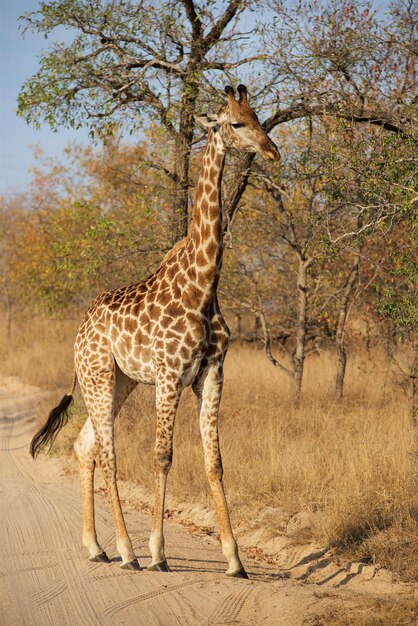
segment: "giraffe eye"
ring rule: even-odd
[[[234,128],[241,128],[245,126],[245,124],[241,123],[231,123],[231,126]]]

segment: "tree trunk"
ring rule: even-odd
[[[195,59],[191,61],[187,70],[187,78],[183,84],[179,129],[179,134],[176,142],[175,151],[176,195],[173,208],[172,235],[172,245],[187,235],[188,226],[189,210],[190,164],[191,146],[193,142],[195,122],[194,117],[196,110],[196,104],[199,92],[199,85],[198,81],[200,74],[198,67],[198,61]]]
[[[409,376],[410,380],[410,389],[411,411],[411,417],[413,426],[417,428],[418,406],[417,389],[418,367],[418,362],[417,353],[415,347],[415,353],[413,363],[412,363]]]
[[[246,154],[239,159],[237,166],[237,170],[234,176],[230,181],[228,187],[228,191],[223,201],[223,206],[225,217],[225,229],[227,230],[233,223],[235,219],[240,201],[247,186],[252,162],[253,162],[255,155],[253,154]]]
[[[336,396],[339,401],[343,395],[343,390],[346,368],[347,357],[346,352],[344,340],[342,340],[338,347],[338,362],[335,392],[336,390]]]
[[[360,251],[358,251],[343,289],[338,319],[336,335],[336,340],[338,355],[338,362],[335,391],[337,399],[340,400],[343,395],[343,391],[346,368],[347,358],[345,339],[345,332],[348,315],[348,310],[350,301],[359,273],[359,267]]]
[[[6,333],[7,341],[10,341],[11,336],[12,318],[12,304],[9,293],[6,288],[5,293],[6,317]]]
[[[306,259],[302,256],[299,256],[299,266],[297,282],[298,296],[298,310],[296,332],[296,344],[294,356],[294,380],[293,378],[295,396],[297,400],[300,398],[303,376],[305,353],[307,314],[307,298],[308,290],[307,283],[308,269],[312,259]]]
[[[181,136],[176,143],[175,156],[175,172],[177,181],[176,184],[172,216],[172,245],[187,235],[189,208],[189,173],[190,151],[190,145],[187,137]]]
[[[241,347],[242,347],[243,343],[242,326],[242,317],[241,313],[237,313],[236,316],[237,323],[236,332],[237,338]]]
[[[257,343],[259,339],[259,333],[261,326],[261,322],[260,317],[258,313],[255,313],[254,325],[253,336],[253,343]]]

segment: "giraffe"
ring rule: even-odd
[[[122,560],[121,568],[140,570],[126,527],[118,494],[114,440],[114,421],[124,401],[139,383],[155,385],[157,422],[153,462],[155,488],[152,522],[149,544],[152,559],[148,570],[169,571],[164,550],[163,521],[167,477],[172,461],[174,421],[181,394],[185,386],[191,386],[197,398],[205,467],[213,496],[223,553],[228,565],[226,574],[233,577],[248,578],[241,561],[232,529],[222,480],[223,472],[218,435],[218,415],[223,383],[223,363],[229,345],[230,333],[218,306],[217,289],[223,254],[221,184],[226,152],[232,147],[242,152],[258,153],[264,158],[277,161],[281,158],[277,147],[264,131],[248,101],[246,86],[238,85],[238,100],[232,86],[224,88],[228,100],[214,113],[195,118],[209,132],[196,192],[193,213],[187,236],[166,255],[155,273],[142,282],[103,293],[94,300],[81,323],[76,339],[74,353],[75,368],[71,390],[51,412],[46,422],[31,441],[30,451],[33,457],[53,439],[64,423],[78,381],[89,415],[73,446],[80,468],[82,505],[82,543],[88,549],[91,561],[110,562],[97,538],[94,515],[94,465],[99,464],[104,476],[115,527],[117,550]]]

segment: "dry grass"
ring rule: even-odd
[[[304,622],[304,626],[415,626],[417,622],[417,606],[413,599],[390,599],[382,598],[368,599],[362,598],[360,602],[356,604],[351,601],[347,602],[345,606],[338,602],[332,602],[328,609],[308,618]]]
[[[46,320],[36,317],[28,318],[17,319],[13,325],[10,340],[6,336],[4,325],[0,322],[0,346],[3,357],[0,369],[1,375],[11,375],[16,376],[29,383],[51,391],[70,385],[73,365],[73,354],[72,347],[80,321],[79,317],[67,320]]]
[[[225,384],[220,417],[220,433],[225,471],[225,482],[235,524],[242,519],[252,520],[264,506],[283,507],[292,511],[309,511],[313,520],[310,538],[325,541],[349,557],[382,564],[397,572],[405,580],[417,579],[416,515],[417,511],[414,435],[406,400],[384,358],[377,352],[370,358],[354,356],[349,359],[345,399],[341,404],[331,400],[335,362],[330,354],[307,361],[303,400],[297,407],[292,403],[288,381],[267,362],[262,352],[250,347],[241,348],[233,346],[226,360]],[[32,383],[67,387],[71,378],[72,338],[74,333],[70,323],[62,323],[60,332],[52,325],[43,329],[40,321],[26,332],[34,337],[32,342],[19,337],[19,348],[7,364],[6,372],[16,374]],[[152,454],[155,426],[154,389],[141,386],[126,402],[117,423],[118,470],[121,477],[139,482],[152,489]],[[169,480],[169,490],[177,499],[199,501],[212,506],[204,470],[195,399],[189,390],[185,390],[176,422],[174,461]],[[73,419],[61,437],[61,448],[69,450],[83,419],[80,411],[75,410]]]

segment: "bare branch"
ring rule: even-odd
[[[331,244],[335,245],[341,241],[348,238],[357,237],[361,234],[370,230],[376,226],[380,223],[386,220],[390,217],[396,215],[396,209],[393,209],[392,211],[381,216],[380,217],[365,224],[360,228],[353,231],[347,232],[333,239],[331,237],[329,230],[327,229]]]
[[[266,60],[269,56],[262,54],[264,55],[257,55],[245,58],[240,60],[236,62],[229,63],[225,62],[217,62],[213,61],[207,62],[203,65],[203,69],[213,69],[225,71],[227,70],[234,69],[244,64],[259,60]]]
[[[264,306],[262,302],[261,296],[257,294],[258,303],[259,305],[258,312],[260,320],[264,338],[264,344],[266,355],[269,361],[289,378],[293,378],[293,371],[289,368],[285,366],[281,363],[272,355],[271,346],[271,340],[270,333],[266,319]]]
[[[138,68],[142,68],[147,69],[151,67],[158,69],[162,69],[169,73],[173,73],[179,76],[184,76],[185,72],[182,68],[178,66],[176,62],[170,62],[157,58],[151,59],[134,61],[126,64],[126,69],[130,70]]]
[[[361,123],[368,123],[382,127],[391,132],[402,134],[406,134],[409,130],[407,125],[395,123],[395,121],[388,118],[386,114],[382,112],[376,112],[365,110],[357,109],[351,112],[338,110],[335,104],[323,104],[311,105],[307,102],[303,101],[285,109],[276,111],[273,115],[264,122],[263,126],[268,131],[272,130],[277,125],[308,116],[332,116],[341,119],[345,119]]]
[[[178,183],[179,179],[176,173],[170,170],[161,164],[159,163],[154,162],[152,163],[147,163],[148,166],[159,171],[161,171],[169,177],[174,183]]]
[[[227,26],[233,18],[241,4],[243,4],[242,0],[231,0],[228,5],[224,13],[215,25],[203,39],[202,44],[202,51],[205,52],[209,50],[219,39],[222,33]]]

